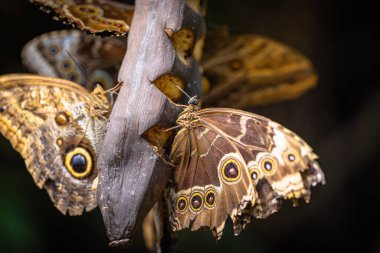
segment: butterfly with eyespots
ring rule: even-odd
[[[213,182],[206,185],[201,183],[190,187],[191,183],[185,180],[180,184],[186,189],[176,201],[176,193],[172,191],[172,202],[177,204],[181,215],[173,216],[173,223],[176,230],[188,227],[195,229],[205,226],[210,226],[218,237],[223,229],[225,219],[229,214],[234,220],[236,231],[253,217],[264,218],[278,209],[282,198],[308,198],[310,185],[323,181],[323,174],[318,167],[313,168],[301,163],[300,168],[280,174],[285,178],[280,180],[278,174],[269,175],[264,173],[286,163],[285,162],[271,159],[272,152],[280,152],[278,147],[264,146],[261,152],[248,155],[241,151],[239,156],[235,149],[227,150],[232,157],[226,158],[225,168],[226,174],[207,175],[205,181]],[[229,82],[236,71],[243,74],[236,84],[231,87],[233,92],[228,92],[228,99],[216,100],[215,104],[230,101],[237,107],[243,107],[258,103],[258,97],[264,97],[263,103],[274,100],[280,97],[295,96],[315,83],[315,74],[309,61],[302,55],[268,38],[251,35],[224,38],[224,47],[217,47],[202,60],[205,73],[209,76],[218,76]],[[99,83],[105,88],[110,88],[115,83],[117,72],[126,49],[126,44],[111,38],[103,39],[85,34],[78,31],[71,30],[45,34],[26,45],[22,55],[25,63],[32,71],[44,75],[56,76],[77,82],[91,89],[93,84]],[[218,209],[223,210],[224,214],[215,219],[214,223],[194,222],[203,209],[212,210]],[[215,139],[209,143],[213,147],[223,141],[220,137],[224,132],[218,133],[212,132],[206,127],[199,135]],[[232,202],[222,209],[218,203],[224,184],[233,187],[234,192],[226,191],[224,196],[229,196]],[[259,133],[271,139],[275,128],[286,133],[288,131],[280,126],[274,127],[274,123],[268,120],[268,131]],[[285,142],[293,143],[298,148],[300,139],[289,132],[289,136],[285,137]],[[195,142],[189,141],[188,146],[206,150],[204,140],[198,146],[198,138]],[[239,178],[247,189],[243,190],[235,186],[234,176]],[[193,121],[188,119],[182,134],[189,134],[186,129],[193,125]],[[246,161],[249,181],[243,170],[242,160]],[[290,153],[288,161],[298,161],[297,155]],[[251,93],[241,100],[241,93],[247,90]],[[211,146],[202,158],[214,153]],[[305,143],[303,152],[313,153]],[[193,215],[185,216],[185,210],[193,210]],[[248,126],[234,130],[242,132],[247,131]],[[177,160],[178,155],[172,150],[172,159]],[[242,120],[231,117],[236,124],[240,124]],[[176,139],[173,148],[180,144]],[[230,54],[237,48],[239,53]],[[194,155],[197,151],[192,150],[189,154]],[[192,173],[203,173],[196,169]],[[183,168],[182,173],[186,174],[187,170]],[[71,210],[70,214],[80,213]],[[199,132],[195,131],[192,135],[196,136]],[[63,165],[70,167],[70,162]],[[51,3],[55,1],[40,1]],[[252,180],[254,186],[249,186]],[[201,215],[204,220],[207,215]],[[79,132],[83,134],[83,127]],[[316,156],[308,159],[314,160]]]
[[[264,36],[252,34],[230,36],[223,26],[215,32],[210,32],[206,39],[204,56],[200,61],[204,74],[203,91],[210,94],[206,102],[208,106],[222,106],[231,105],[235,108],[242,108],[254,105],[260,105],[295,98],[316,84],[317,77],[313,66],[305,56],[295,50]],[[126,41],[113,38],[102,38],[86,34],[77,30],[65,30],[47,33],[37,37],[25,45],[22,54],[23,63],[30,71],[42,75],[59,77],[79,83],[91,91],[95,83],[102,85],[104,89],[109,89],[117,83],[117,75],[127,48]],[[221,87],[225,83],[230,84]]]
[[[191,186],[191,182],[185,180],[187,173],[196,173],[183,167],[180,172],[176,172],[178,178],[177,184],[187,190],[178,192],[172,190],[172,201],[178,209],[178,216],[172,215],[174,229],[177,230],[191,226],[193,230],[203,226],[210,226],[218,237],[220,236],[226,217],[231,214],[235,222],[236,231],[240,230],[252,217],[265,218],[278,209],[282,198],[289,198],[293,199],[301,197],[308,199],[310,185],[319,182],[323,182],[323,175],[316,162],[309,169],[308,164],[302,163],[301,148],[303,153],[308,153],[307,159],[313,161],[317,158],[312,152],[308,145],[291,132],[269,120],[265,120],[259,116],[248,119],[251,115],[237,116],[235,110],[229,109],[230,116],[220,116],[220,122],[225,123],[227,118],[236,126],[223,132],[214,132],[204,126],[198,128],[190,136],[201,136],[186,143],[186,149],[193,148],[190,153],[187,149],[180,152],[188,152],[187,156],[196,154],[195,146],[202,151],[208,150],[201,160],[208,155],[222,155],[218,149],[213,150],[215,145],[228,147],[231,141],[223,143],[222,135],[235,134],[243,140],[254,134],[243,137],[251,127],[261,139],[254,142],[256,148],[261,147],[261,153],[256,150],[245,152],[242,147],[231,148],[225,152],[233,157],[225,165],[227,174],[207,173],[197,169],[197,173],[206,173],[201,175],[196,174],[196,178],[204,178],[205,181],[210,180],[209,184],[202,183]],[[90,88],[92,81],[91,74],[84,75],[74,60],[81,64],[89,66],[84,73],[92,73],[98,71],[103,66],[111,65],[118,66],[122,60],[116,58],[124,55],[126,48],[125,44],[113,38],[102,39],[73,30],[48,33],[32,41],[26,45],[22,55],[27,66],[38,73],[49,75],[48,71],[54,75],[70,80],[70,75],[61,69],[68,60],[73,67],[70,73],[76,73],[81,77],[77,81]],[[190,114],[183,113],[181,117],[181,125],[186,126],[178,136],[173,145],[172,158],[178,162],[178,153],[177,149],[184,148],[182,143],[193,123],[192,119],[185,120],[184,115],[197,115],[196,111]],[[208,224],[203,222],[192,222],[204,208],[210,214],[210,210],[221,209],[223,214]],[[233,191],[223,192],[223,196],[228,196],[231,202],[229,207],[219,207],[218,202],[224,185],[232,187]],[[288,152],[290,159],[271,158],[272,152],[279,153],[294,146],[294,154]],[[270,175],[271,168],[281,166],[285,168],[283,172]],[[238,176],[245,189],[235,186],[234,175]],[[219,69],[229,62],[218,61],[215,66]],[[293,170],[285,166],[291,164],[292,159],[297,168]],[[242,160],[244,160],[248,169],[248,176],[244,172]],[[292,143],[291,146],[279,148],[281,143]],[[223,166],[214,161],[209,165],[214,167]],[[213,69],[212,64],[206,68],[207,72]],[[220,125],[217,118],[211,124]],[[250,121],[257,123],[256,127],[249,125]],[[108,71],[109,75],[117,72],[115,67],[113,71]],[[190,101],[194,110],[195,100]],[[205,219],[207,215],[203,214],[201,219]],[[190,205],[194,201],[194,210]],[[34,58],[35,65],[30,64]],[[186,210],[193,214],[188,216]],[[102,85],[107,88],[113,85]],[[193,168],[195,164],[189,162]],[[193,191],[196,193],[192,199]],[[282,138],[277,142],[273,141]],[[256,92],[260,92],[259,87]]]
[[[170,158],[175,165],[174,183],[170,189],[169,198],[173,231],[188,228],[196,230],[202,227],[210,227],[216,237],[221,237],[225,222],[229,215],[233,221],[236,234],[253,218],[265,218],[279,209],[282,198],[295,200],[302,198],[309,202],[311,186],[324,182],[324,175],[317,162],[317,157],[306,143],[294,133],[280,125],[266,118],[255,114],[233,109],[219,108],[200,109],[198,99],[194,96],[176,121],[180,128],[173,142]],[[112,107],[100,85],[91,94],[79,85],[63,79],[23,74],[0,75],[0,131],[25,160],[26,166],[38,187],[46,189],[55,205],[61,212],[77,215],[96,207],[96,156],[105,132],[105,126]]]
[[[281,125],[262,116],[240,110],[225,108],[214,108],[200,109],[198,97],[194,97],[189,100],[189,104],[179,116],[177,124],[180,129],[175,137],[170,156],[175,166],[174,182],[169,192],[169,200],[171,208],[171,222],[174,231],[188,228],[195,230],[205,227],[209,227],[216,238],[220,238],[224,228],[226,220],[229,216],[233,220],[235,234],[239,233],[252,218],[265,218],[279,209],[282,199],[296,200],[303,197],[307,203],[310,199],[310,187],[325,182],[324,175],[316,160],[318,158],[301,138]]]
[[[87,34],[77,30],[61,30],[47,33],[37,37],[27,43],[24,47],[21,54],[24,65],[32,72],[45,76],[58,77],[78,83],[90,90],[92,90],[96,85],[100,85],[106,90],[115,86],[119,69],[125,53],[127,46],[125,42],[110,38],[102,38]]]
[[[105,126],[111,110],[111,106],[102,87],[98,85],[91,93],[79,85],[63,79],[25,74],[10,74],[0,76],[0,133],[10,141],[14,149],[21,154],[25,161],[26,167],[39,188],[45,188],[58,210],[64,214],[81,215],[84,210],[89,211],[97,206],[96,191],[97,182],[93,180],[97,177],[96,162],[96,156],[105,132]]]

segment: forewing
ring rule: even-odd
[[[92,189],[93,180],[97,175],[95,164],[97,149],[104,132],[105,120],[102,115],[107,115],[108,106],[104,104],[98,104],[102,111],[96,114],[92,100],[97,102],[102,101],[98,93],[93,100],[91,94],[76,84],[61,79],[29,75],[15,74],[0,76],[0,126],[1,134],[10,141],[14,149],[19,152],[24,159],[27,168],[39,188],[45,188],[57,208],[64,214],[68,212],[71,215],[80,215],[85,208],[88,212],[96,206],[96,191]]]
[[[210,125],[217,129],[230,140],[242,155],[248,167],[251,180],[258,194],[258,198],[252,207],[251,214],[258,218],[265,218],[279,208],[281,199],[294,199],[303,198],[308,202],[310,198],[310,187],[314,186],[318,183],[324,183],[324,175],[316,160],[318,157],[313,152],[310,146],[306,144],[303,140],[291,131],[282,126],[277,123],[266,118],[252,113],[231,109],[218,108],[199,110],[199,117],[201,122],[205,125]]]

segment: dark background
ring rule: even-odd
[[[311,204],[302,203],[295,209],[287,202],[278,213],[265,220],[254,221],[237,237],[233,236],[231,226],[227,226],[222,239],[216,243],[209,231],[193,232],[186,231],[179,234],[179,252],[318,252],[330,250],[350,250],[364,252],[380,252],[380,227],[378,206],[380,187],[378,181],[380,177],[379,155],[380,147],[380,96],[379,79],[380,55],[378,35],[379,31],[379,9],[374,1],[357,1],[351,4],[347,1],[318,1],[264,0],[236,1],[209,1],[208,22],[212,24],[228,24],[233,33],[257,33],[271,37],[299,50],[310,58],[319,73],[319,82],[317,87],[296,100],[255,108],[255,112],[277,121],[296,132],[306,140],[320,157],[320,163],[326,175],[327,184],[313,189]],[[109,247],[99,209],[79,217],[65,217],[56,210],[45,191],[39,190],[26,170],[20,155],[13,151],[8,141],[0,136],[0,252],[117,252]],[[0,74],[25,71],[22,66],[19,54],[23,45],[32,38],[48,31],[67,28],[26,1],[1,1],[0,8],[1,38],[0,57]],[[130,248],[123,250],[127,252],[145,252],[144,243],[139,232]]]

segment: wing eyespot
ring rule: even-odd
[[[240,179],[241,175],[241,167],[239,162],[234,158],[232,158],[230,157],[224,161],[221,170],[222,177],[226,182],[233,183],[231,182],[236,182]]]
[[[190,200],[190,206],[193,212],[198,212],[202,209],[204,202],[203,203],[203,198],[202,193],[198,192],[194,192],[191,197]]]
[[[261,170],[264,174],[269,175],[273,175],[275,172],[277,168],[277,163],[274,158],[268,157],[265,157],[260,160]]]
[[[57,138],[56,143],[60,148],[63,144],[63,139],[61,138]]]
[[[84,4],[80,5],[77,5],[73,7],[72,11],[79,13],[83,15],[91,16],[95,16],[101,14],[102,14],[102,10],[99,8],[93,6],[91,5]]]
[[[204,198],[205,206],[209,208],[211,208],[215,207],[216,203],[216,193],[214,189],[212,188],[207,190]]]
[[[179,212],[185,212],[188,206],[188,201],[186,197],[184,196],[180,196],[177,198],[176,205],[176,210]]]
[[[55,122],[60,126],[64,126],[68,124],[70,119],[67,113],[65,112],[58,112],[55,117]]]
[[[254,184],[256,185],[259,180],[261,176],[261,174],[258,168],[252,168],[254,169],[250,170],[250,176],[253,183]]]
[[[48,52],[49,52],[51,56],[55,56],[60,52],[60,48],[56,45],[53,45],[49,47]]]
[[[70,81],[71,81],[75,82],[79,80],[79,75],[76,73],[72,73],[69,77]]]
[[[61,71],[65,73],[69,73],[73,71],[74,67],[74,65],[72,61],[70,60],[64,60],[61,65],[60,67]]]
[[[284,159],[288,164],[293,165],[298,162],[299,158],[297,154],[298,153],[292,150],[291,151],[285,152],[284,157]]]
[[[91,175],[93,171],[93,159],[89,151],[84,148],[80,147],[76,147],[76,148],[70,151],[65,155],[64,160],[65,166],[69,172],[72,176],[78,179],[82,179],[87,177]]]

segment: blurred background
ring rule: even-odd
[[[242,1],[209,1],[207,20],[212,25],[228,24],[232,33],[257,33],[273,38],[301,51],[313,62],[319,74],[318,86],[295,100],[254,108],[254,112],[264,115],[295,131],[309,143],[320,157],[320,164],[326,175],[327,185],[313,188],[311,204],[302,203],[294,209],[290,203],[285,203],[280,211],[267,219],[254,221],[237,237],[233,236],[231,226],[228,225],[221,240],[216,242],[209,231],[179,233],[178,252],[318,252],[330,250],[348,250],[364,252],[380,252],[380,217],[377,207],[380,189],[380,166],[378,160],[380,156],[380,60],[379,39],[379,9],[375,1],[358,1],[354,3],[333,1],[250,0]],[[123,250],[108,249],[108,242],[99,209],[79,217],[65,217],[55,209],[46,192],[38,189],[25,168],[22,158],[11,147],[10,143],[0,136],[0,252],[147,252],[139,230],[132,246]],[[49,31],[67,28],[25,0],[9,1],[1,0],[0,9],[1,34],[0,73],[25,72],[20,59],[20,51],[25,43],[36,36]]]

